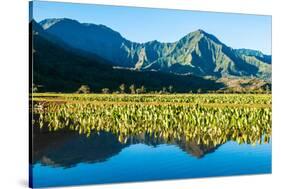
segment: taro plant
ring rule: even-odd
[[[239,143],[246,143],[253,144],[265,142],[269,142],[271,131],[272,112],[271,107],[271,97],[268,95],[168,95],[161,96],[155,95],[89,95],[61,95],[56,96],[57,100],[51,101],[52,98],[42,99],[38,96],[34,98],[35,107],[44,107],[40,109],[34,108],[34,114],[38,115],[35,121],[35,126],[45,127],[52,131],[66,129],[79,132],[88,136],[95,132],[111,132],[119,136],[119,140],[124,142],[128,137],[144,133],[167,140],[179,140],[183,138],[187,141],[195,141],[199,144],[214,145],[222,144],[229,140],[235,141]]]

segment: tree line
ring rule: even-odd
[[[162,87],[162,90],[156,91],[148,91],[146,87],[143,85],[139,87],[137,87],[133,84],[129,86],[124,85],[126,84],[121,84],[118,88],[118,90],[112,90],[108,88],[102,88],[100,92],[104,94],[112,94],[110,93],[119,94],[137,94],[154,93],[158,93],[162,94],[169,93],[174,93],[173,88],[171,85],[167,87]],[[78,93],[83,93],[85,94],[90,93],[92,92],[91,88],[87,85],[81,85],[81,87],[75,92]]]
[[[149,90],[143,85],[139,87],[133,84],[128,86],[124,85],[126,84],[121,84],[118,88],[118,89],[103,88],[97,91],[92,90],[89,85],[81,85],[75,92],[75,93],[82,94],[97,93],[108,94],[144,94],[148,93],[155,94],[170,94],[177,93],[177,92],[172,85],[171,85],[167,87],[163,86],[161,90]],[[242,89],[236,90],[232,88],[216,90],[210,90],[206,91],[200,88],[196,89],[198,90],[193,90],[187,91],[184,93],[197,94],[207,93],[222,94],[271,94],[271,86],[270,88],[267,84],[264,88],[260,88],[253,90]],[[37,85],[33,84],[32,87],[32,91],[33,93],[40,92],[40,88],[44,87],[41,85]]]
[[[151,91],[147,90],[145,86],[142,85],[142,86],[138,88],[133,84],[127,87],[125,84],[121,84],[118,88],[120,90],[111,90],[108,88],[102,88],[100,92],[104,94],[143,94],[147,93],[158,94],[168,94],[177,93],[174,90],[173,86],[171,85],[167,87],[162,87],[162,89],[157,91],[155,90]],[[255,90],[245,90],[247,89],[239,90],[230,89],[212,90],[204,91],[200,88],[186,92],[186,93],[195,94],[209,93],[220,94],[271,94],[271,89],[268,85],[264,88],[260,88]],[[87,94],[92,92],[89,86],[87,85],[81,85],[81,87],[75,92],[78,93],[82,93]]]

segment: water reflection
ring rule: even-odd
[[[168,141],[161,138],[146,134],[141,134],[128,137],[121,141],[119,140],[119,136],[108,132],[93,133],[88,137],[74,131],[60,130],[55,132],[51,132],[35,128],[33,132],[33,157],[30,163],[32,166],[32,176],[31,181],[33,187],[61,186],[72,185],[95,184],[154,180],[207,177],[214,176],[222,176],[271,173],[271,143],[253,146],[245,143],[241,144],[230,140],[224,143],[208,145],[200,143],[196,140],[186,141],[185,137]]]
[[[195,158],[202,158],[207,154],[215,151],[220,145],[215,146],[213,145],[208,146],[203,144],[198,144],[194,141],[186,141],[183,136],[181,140],[165,141],[163,138],[151,136],[147,134],[142,134],[135,136],[128,137],[125,142],[120,142],[117,136],[111,133],[107,132],[94,133],[88,137],[84,135],[80,135],[76,132],[65,131],[51,132],[34,129],[33,142],[33,153],[32,164],[41,163],[39,164],[55,167],[63,167],[67,168],[72,167],[80,163],[93,163],[106,161],[107,159],[116,155],[128,146],[141,143],[149,146],[156,147],[161,144],[166,144],[166,143],[177,146],[188,155],[192,155]]]
[[[116,137],[109,133],[105,133],[95,134],[87,138],[86,136],[75,133],[73,132],[64,131],[60,132],[39,132],[35,134],[33,139],[34,143],[33,150],[33,158],[32,163],[34,164],[40,162],[41,164],[55,167],[59,166],[68,168],[74,166],[79,163],[83,162],[90,163],[101,162],[119,153],[124,147],[128,146],[128,144],[121,144]]]

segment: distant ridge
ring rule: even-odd
[[[190,75],[178,75],[170,73],[154,72],[149,70],[121,69],[114,69],[111,62],[98,55],[91,53],[85,53],[85,51],[77,50],[73,47],[68,46],[57,37],[47,32],[38,24],[34,20],[30,24],[30,37],[32,39],[33,71],[33,84],[38,87],[40,92],[67,92],[71,93],[76,92],[81,85],[86,85],[90,86],[92,92],[101,92],[103,88],[108,88],[112,92],[118,91],[121,84],[125,84],[128,92],[128,87],[134,85],[136,89],[144,85],[147,91],[159,91],[166,87],[173,86],[173,92],[184,92],[201,90],[202,92],[212,90],[217,90],[225,86],[224,84],[212,80]]]
[[[156,40],[144,43],[138,43],[132,42],[124,38],[117,32],[103,25],[99,25],[86,23],[79,23],[78,21],[65,18],[61,19],[54,18],[44,20],[39,23],[46,32],[55,36],[70,46],[74,47],[81,50],[96,54],[106,59],[111,62],[113,66],[132,68],[138,70],[150,70],[173,73],[180,74],[190,74],[204,77],[209,76],[217,78],[224,77],[254,77],[269,80],[271,80],[271,56],[258,51],[246,49],[233,49],[223,43],[213,35],[206,32],[201,29],[195,31],[188,34],[177,41],[172,43],[162,43]]]

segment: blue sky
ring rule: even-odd
[[[194,11],[173,10],[167,9],[143,8],[98,5],[88,4],[65,3],[38,1],[34,1],[33,6],[33,17],[37,22],[47,18],[71,18],[83,23],[92,23],[105,25],[117,31],[124,37],[135,42],[145,42],[153,40],[157,40],[163,42],[173,42],[178,40],[190,32],[201,29],[216,36],[225,44],[234,48],[247,48],[259,50],[267,54],[271,54],[271,17],[255,15],[218,13]]]

